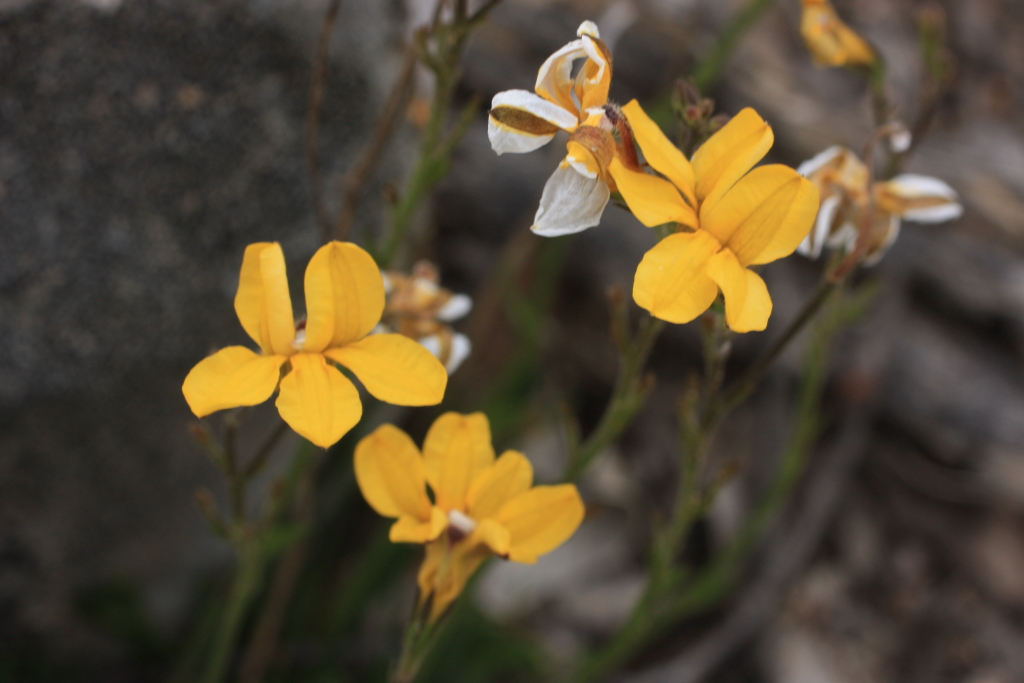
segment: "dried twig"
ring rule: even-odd
[[[335,22],[340,8],[341,0],[331,0],[324,19],[315,55],[313,75],[309,99],[305,129],[305,148],[310,186],[316,219],[323,241],[330,241],[331,224],[323,192],[317,141],[320,115],[322,107],[329,55],[329,46]]]
[[[388,97],[383,113],[379,119],[371,137],[354,166],[345,176],[342,182],[343,203],[334,230],[334,239],[342,240],[347,237],[366,183],[374,167],[379,160],[384,147],[392,135],[411,94],[417,60],[416,48],[410,46],[408,50],[400,73]]]

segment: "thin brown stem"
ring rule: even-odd
[[[768,368],[778,357],[793,339],[817,313],[837,287],[839,282],[826,278],[819,286],[813,297],[807,301],[802,309],[785,330],[759,358],[753,362],[740,377],[727,387],[721,399],[717,402],[718,406],[706,419],[708,424],[743,400],[755,387],[757,383]]]
[[[239,678],[240,683],[261,683],[277,651],[281,627],[287,612],[288,606],[305,562],[308,551],[308,543],[304,540],[293,545],[287,550],[275,569],[265,606],[257,624],[255,632],[240,665]],[[301,487],[295,500],[295,516],[300,523],[307,524],[311,522],[315,508],[315,484],[317,467],[313,466],[305,470]]]
[[[344,240],[348,235],[366,184],[373,169],[380,159],[382,151],[394,132],[411,94],[417,60],[416,50],[411,46],[407,51],[400,73],[392,88],[384,108],[371,137],[354,166],[345,176],[342,181],[343,202],[334,230],[334,239]]]
[[[314,59],[314,66],[305,126],[305,148],[310,186],[316,220],[324,242],[329,241],[331,236],[331,224],[323,192],[318,144],[319,121],[322,108],[329,56],[329,48],[334,26],[342,0],[330,0],[323,22]]]
[[[244,473],[247,479],[252,477],[262,469],[273,449],[288,430],[288,425],[283,420],[279,420],[278,424],[275,428],[267,437],[264,442],[252,457],[245,468]]]

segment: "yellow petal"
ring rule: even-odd
[[[448,525],[448,518],[440,508],[433,507],[428,521],[422,521],[415,517],[405,516],[400,517],[391,527],[389,533],[389,541],[396,543],[427,543],[438,538]]]
[[[589,109],[603,106],[607,103],[612,73],[612,66],[610,56],[604,43],[594,37],[585,34],[579,36],[588,59],[577,76],[576,90],[578,98],[581,104],[581,110],[585,112]]]
[[[352,383],[337,369],[328,365],[321,354],[298,354],[290,358],[292,370],[281,379],[279,396],[276,403],[282,418],[294,431],[318,446],[327,448],[334,444],[360,420],[362,410],[358,392]]]
[[[216,411],[241,406],[252,406],[266,401],[272,394],[278,383],[281,366],[287,359],[280,356],[261,356],[244,347],[234,346],[225,348],[199,362],[188,374],[183,384],[182,391],[189,406],[197,417],[204,417]]]
[[[493,463],[495,457],[492,445],[488,420],[482,412],[466,415],[450,412],[440,416],[429,429],[424,442],[423,451],[427,480],[434,492],[436,504],[446,510],[466,511],[466,498],[470,486],[477,477]]]
[[[654,169],[669,179],[681,192],[691,206],[696,206],[694,191],[694,170],[685,156],[664,134],[658,125],[645,113],[636,100],[632,100],[626,105],[622,107],[622,111],[630,125],[635,139],[641,150],[647,163]]]
[[[289,355],[296,352],[291,345],[295,335],[295,323],[293,315],[283,253],[278,243],[256,243],[248,246],[245,251],[234,306],[241,324],[249,335],[260,347],[265,355]]]
[[[448,377],[443,364],[422,345],[400,334],[376,334],[338,348],[327,349],[324,355],[351,370],[373,396],[388,403],[411,406],[435,405],[443,399]]]
[[[756,265],[768,263],[792,254],[813,228],[819,205],[819,193],[817,188],[812,182],[802,179],[797,192],[790,205],[788,214],[774,233],[767,246],[751,259],[750,263]]]
[[[537,557],[558,547],[574,533],[584,518],[584,506],[575,486],[569,483],[556,486],[538,486],[506,502],[495,519],[510,532],[509,560],[526,563],[534,563]]]
[[[721,289],[725,300],[726,321],[732,331],[739,332],[759,331],[765,329],[772,310],[772,303],[765,283],[757,274],[743,267],[733,253],[728,249],[723,249],[710,260],[707,270],[709,277],[715,281]]]
[[[369,505],[382,516],[396,518],[407,516],[418,522],[429,522],[432,518],[432,506],[426,491],[426,479],[423,458],[412,440],[405,432],[390,424],[384,424],[360,441],[356,447],[353,461],[356,480],[363,495]]]
[[[641,223],[649,227],[675,222],[693,227],[697,227],[697,218],[693,209],[685,203],[682,197],[672,183],[658,177],[629,169],[615,157],[609,163],[609,171],[615,181],[617,187],[632,212]]]
[[[469,543],[481,543],[485,545],[495,554],[501,557],[506,557],[510,548],[511,538],[510,532],[501,524],[492,519],[485,519],[480,521],[470,537],[464,542]]]
[[[356,341],[366,335],[379,323],[384,307],[384,290],[382,276],[372,257],[355,244],[334,241],[320,248],[310,261],[305,274],[305,288],[307,312],[306,336],[302,351],[315,352]]]
[[[811,229],[818,207],[818,192],[812,183],[787,166],[770,165],[757,168],[738,181],[712,211],[702,215],[701,227],[709,232],[734,253],[744,267],[765,255],[759,262],[767,262],[792,253]]]
[[[774,139],[771,127],[751,108],[744,108],[697,150],[693,157],[692,162],[696,183],[696,195],[700,205],[700,215],[702,220],[728,190],[765,155],[772,145]]]
[[[720,247],[719,243],[706,232],[700,230],[695,233],[676,233],[662,240],[646,254],[637,269],[634,281],[633,296],[636,303],[657,318],[675,323],[684,323],[694,319],[710,307],[717,295],[718,288],[706,273],[707,263]]]
[[[472,482],[467,495],[467,512],[473,519],[482,520],[494,516],[507,501],[528,490],[533,482],[533,470],[530,461],[520,452],[509,450],[504,453]]]

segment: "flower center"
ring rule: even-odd
[[[301,351],[306,339],[306,319],[304,318],[296,322],[296,329],[295,336],[290,345],[297,351]]]
[[[448,516],[449,525],[448,530],[449,536],[452,542],[458,542],[470,534],[476,528],[477,522],[462,512],[453,509],[449,511]]]

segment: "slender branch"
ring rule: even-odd
[[[259,580],[262,573],[263,564],[260,550],[256,542],[250,539],[243,539],[239,548],[239,564],[224,613],[213,646],[213,651],[203,683],[220,683],[224,680],[229,664],[230,656],[235,645],[243,618],[250,602],[259,587]]]
[[[316,220],[324,243],[329,241],[331,234],[331,224],[323,192],[318,145],[319,120],[322,108],[324,89],[327,74],[330,40],[342,0],[331,0],[323,21],[314,59],[314,67],[305,126],[305,148],[310,186]]]
[[[334,239],[344,240],[349,232],[365,186],[373,169],[380,159],[382,151],[394,132],[411,94],[417,60],[416,50],[412,47],[407,49],[400,73],[393,86],[370,140],[364,148],[361,155],[353,167],[345,176],[342,181],[343,202],[334,229]]]
[[[752,363],[742,375],[726,388],[715,415],[708,416],[709,421],[727,411],[740,402],[753,390],[763,374],[794,338],[815,315],[828,299],[838,286],[837,282],[826,278],[819,286],[813,297],[807,301],[802,309],[785,330],[759,358]]]
[[[239,678],[240,683],[261,683],[277,651],[281,626],[287,613],[288,606],[308,553],[308,541],[302,540],[289,548],[279,562],[274,572],[266,602],[252,638],[240,665]],[[295,516],[300,523],[309,524],[312,520],[315,508],[316,480],[319,467],[315,464],[303,470],[302,482],[294,502]]]
[[[655,342],[666,323],[651,316],[645,316],[632,343],[626,353],[622,354],[613,392],[600,421],[589,437],[571,453],[564,480],[570,482],[578,478],[594,458],[619,436],[642,405],[650,387],[643,381],[642,372]]]
[[[273,449],[288,430],[288,425],[283,420],[279,420],[278,424],[275,428],[267,437],[264,442],[252,457],[249,463],[244,470],[244,474],[247,479],[252,477],[262,469]]]

